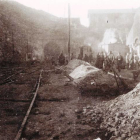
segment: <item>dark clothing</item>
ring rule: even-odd
[[[117,61],[117,68],[120,73],[121,69],[123,61],[123,57],[120,55],[118,55],[116,59]]]
[[[103,67],[104,57],[103,55],[99,55],[98,53],[96,60],[95,66],[100,69],[104,68]]]
[[[108,55],[108,60],[109,58],[110,63],[114,64],[114,62],[115,58],[113,54],[112,53]]]
[[[84,61],[88,62],[89,59],[87,55],[85,53]]]
[[[103,68],[104,56],[105,55],[100,55],[99,66],[100,70],[101,69]]]
[[[74,56],[72,52],[71,59],[71,60],[74,59]]]
[[[139,68],[139,59],[138,55],[134,55],[134,64],[135,70],[138,70]]]
[[[134,55],[131,53],[129,56],[129,69],[133,69],[134,65]]]
[[[107,55],[105,58],[104,56],[103,69],[106,73],[110,70],[110,66]]]
[[[52,57],[51,60],[52,65],[56,65],[54,57]]]
[[[95,65],[98,69],[99,67],[100,55],[98,54],[96,58],[96,62]]]
[[[89,62],[91,63],[93,61],[93,57],[91,53],[89,56]]]
[[[81,54],[79,54],[78,57],[78,59],[82,60],[83,58]]]
[[[62,52],[59,57],[59,63],[60,65],[64,65],[65,63],[65,57]]]

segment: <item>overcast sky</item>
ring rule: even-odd
[[[70,3],[71,11],[71,16],[74,17],[80,17],[82,21],[86,23],[84,24],[89,24],[85,22],[88,22],[86,18],[87,18],[87,13],[88,9],[129,9],[136,8],[140,7],[140,0],[14,0],[17,1],[20,3],[25,5],[36,9],[43,10],[59,17],[67,17],[68,15],[67,11],[68,3]]]

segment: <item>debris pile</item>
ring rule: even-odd
[[[107,74],[102,70],[97,68],[91,65],[90,64],[80,60],[71,60],[67,66],[68,74],[70,69],[71,73],[68,75],[73,78],[73,83],[79,87],[81,93],[85,93],[85,91],[90,91],[98,94],[101,93],[109,93],[109,91],[112,91],[111,93],[114,93],[112,90],[116,91],[117,87],[118,89],[116,79],[117,79],[119,84],[121,85],[120,83],[120,79],[119,81],[117,77],[115,80],[114,76],[110,75],[111,74]]]
[[[109,101],[103,102],[100,105],[92,107],[93,106],[84,107],[82,112],[83,118],[81,121],[81,123],[87,124],[94,127],[95,128],[100,131],[104,131],[105,137],[108,137],[109,140],[133,140],[140,139],[140,132],[139,134],[140,128],[140,82],[133,90],[124,95],[121,95],[118,97]]]
[[[65,68],[68,73],[70,73],[77,67],[83,64],[83,65],[88,66],[89,66],[91,65],[87,62],[77,59],[72,59],[74,60],[71,60]]]

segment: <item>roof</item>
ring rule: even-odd
[[[115,13],[113,14],[122,13],[120,14],[124,13],[128,14],[126,13],[131,14],[129,13],[133,14],[131,13],[136,13],[136,9],[91,9],[88,11],[88,15],[95,14],[111,14]]]

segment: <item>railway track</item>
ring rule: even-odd
[[[11,72],[9,72],[10,70],[8,68],[4,70],[4,73],[8,73],[5,77],[5,79],[2,79],[2,76],[1,78],[2,84],[0,84],[0,126],[1,130],[0,131],[0,139],[6,140],[12,140],[15,138],[15,140],[16,140],[20,139],[21,131],[21,130],[25,124],[32,107],[36,98],[40,83],[42,71],[40,66],[38,66],[30,69],[26,68],[18,68],[15,70]],[[16,132],[18,132],[17,136],[16,136]],[[13,82],[8,82],[11,80]]]
[[[26,114],[24,118],[20,128],[15,138],[15,140],[20,140],[22,133],[22,132],[24,128],[29,115],[34,104],[38,91],[40,84],[42,72],[44,70],[41,70],[39,77],[37,82],[36,87],[34,94],[34,96],[31,102]]]

